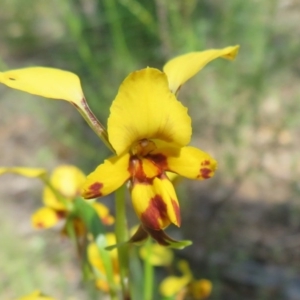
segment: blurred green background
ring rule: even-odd
[[[242,48],[234,63],[220,59],[213,62],[181,89],[179,98],[188,108],[193,120],[193,144],[212,154],[220,162],[216,177],[205,182],[184,182],[178,187],[183,215],[183,225],[179,231],[171,230],[171,235],[194,240],[194,245],[176,254],[189,260],[197,277],[211,279],[215,287],[211,299],[259,299],[275,299],[292,300],[300,299],[300,233],[300,187],[299,183],[300,167],[300,90],[299,86],[300,66],[300,3],[296,0],[227,0],[158,0],[154,1],[138,0],[0,0],[0,66],[2,70],[35,65],[49,66],[69,70],[80,76],[84,92],[92,109],[105,125],[109,112],[109,107],[121,82],[131,71],[148,66],[161,68],[166,61],[176,55],[188,52],[239,44]],[[30,227],[30,214],[39,206],[42,187],[38,181],[8,175],[0,179],[0,244],[0,300],[13,299],[36,288],[61,299],[97,299],[92,289],[81,283],[78,263],[72,247],[55,232],[35,232]],[[59,101],[48,101],[0,86],[0,164],[6,166],[19,165],[52,168],[61,163],[72,163],[82,168],[87,173],[92,171],[109,153],[75,110],[67,103]]]

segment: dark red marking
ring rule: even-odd
[[[182,226],[181,225],[181,223],[180,208],[178,204],[175,200],[171,200],[172,204],[176,217],[177,223],[178,223],[178,227]]]
[[[58,219],[62,219],[66,217],[66,212],[61,210],[57,210],[56,212],[55,210],[56,216],[57,214]]]
[[[44,228],[44,224],[42,222],[38,222],[36,225],[37,228],[42,229]]]
[[[163,220],[167,218],[167,207],[165,203],[160,195],[155,195],[150,201],[148,207],[144,213],[142,213],[141,218],[142,223],[147,227],[156,230],[160,230],[161,228],[159,221],[159,218]]]
[[[210,161],[208,160],[204,160],[206,161],[201,162],[201,166],[206,166],[210,165]]]
[[[208,168],[201,168],[200,171],[201,176],[200,174],[200,176],[205,179],[207,179],[211,177],[212,170]]]
[[[101,197],[102,196],[101,189],[103,188],[103,184],[99,182],[97,182],[93,183],[90,187],[89,185],[88,191],[85,194],[84,198],[88,199],[97,197]]]
[[[160,153],[156,154],[150,154],[145,157],[152,161],[158,168],[162,170],[162,171],[167,170],[168,167],[167,162],[167,157],[164,155]]]

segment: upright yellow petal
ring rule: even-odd
[[[82,90],[79,77],[75,74],[70,72],[58,69],[42,67],[31,67],[22,69],[12,70],[4,72],[0,72],[0,82],[11,88],[48,98],[64,100],[74,103],[81,107],[81,101],[84,96]]]
[[[116,190],[128,180],[130,176],[130,174],[128,170],[129,166],[129,159],[130,157],[128,153],[127,153],[122,156],[115,156],[108,159],[102,164],[98,166],[94,172],[87,176],[87,179],[82,189],[82,197],[89,199],[104,196]]]
[[[85,182],[86,178],[85,174],[79,169],[76,167],[72,165],[62,165],[56,168],[55,168],[53,172],[52,173],[51,178],[50,180],[54,188],[58,190],[62,195],[68,198],[73,198],[79,195],[82,187]]]
[[[196,179],[200,180],[207,179],[213,176],[215,171],[217,168],[217,162],[207,153],[195,147],[188,146],[180,149],[169,147],[158,149],[157,148],[157,152],[165,156],[167,161],[166,166],[167,170],[178,174],[185,177],[192,179]]]
[[[132,73],[126,78],[120,87],[119,91],[110,109],[110,116],[108,120],[108,130],[109,140],[116,151],[118,155],[126,151],[137,142],[144,139],[157,139],[183,146],[189,143],[191,135],[191,120],[187,113],[187,109],[183,106],[169,90],[167,78],[165,74],[156,69],[151,68],[147,68]]]
[[[18,167],[0,167],[0,175],[7,173],[13,173],[27,177],[33,178],[37,177],[41,177],[40,178],[46,175],[47,173],[48,172],[44,169],[40,168],[36,168]]]
[[[231,60],[235,58],[238,52],[239,46],[232,46],[221,49],[214,49],[198,52],[193,52],[182,55],[174,58],[167,62],[163,68],[163,70],[166,74],[168,78],[169,86],[170,90],[174,93],[187,81],[196,74],[211,61],[219,57]]]

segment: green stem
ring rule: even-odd
[[[149,238],[146,243],[145,247],[147,252],[145,261],[144,262],[144,283],[145,281],[144,290],[144,300],[152,300],[153,298],[153,285],[154,273],[153,266],[150,259],[151,254],[152,240]]]
[[[125,242],[128,240],[127,223],[126,217],[125,200],[125,185],[118,189],[115,193],[116,219],[115,228],[115,232],[118,245],[119,243],[118,252],[119,262],[120,268],[121,284],[123,296],[123,299],[128,299],[129,292],[128,285],[129,262],[128,257],[128,244]]]

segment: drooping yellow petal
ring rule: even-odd
[[[194,299],[200,300],[205,299],[210,296],[210,295],[212,291],[212,283],[210,280],[204,279],[199,279],[201,280],[196,280],[192,281],[189,287],[190,292],[192,295]]]
[[[37,290],[27,295],[17,299],[18,300],[55,300],[54,298],[47,296],[43,295],[40,291]]]
[[[110,215],[108,207],[104,205],[101,203],[93,202],[91,205],[93,206],[101,220],[103,224],[108,225],[112,225],[114,222],[114,217],[111,215]]]
[[[62,165],[56,168],[55,168],[51,176],[50,180],[54,188],[58,190],[62,195],[68,198],[73,198],[79,195],[80,195],[80,191],[82,187],[86,180],[86,177],[82,171],[76,167],[71,165]]]
[[[195,147],[188,146],[180,149],[168,147],[158,149],[157,151],[166,157],[167,165],[166,167],[168,171],[171,171],[188,178],[201,180],[211,178],[217,168],[217,162],[207,153]]]
[[[131,193],[133,206],[138,216],[143,224],[147,227],[155,230],[159,230],[164,228],[168,226],[171,222],[180,227],[180,218],[179,207],[176,195],[172,185],[167,178],[164,179],[154,178],[152,184],[151,182],[147,183],[142,182],[142,183],[135,182],[132,189]]]
[[[170,266],[173,260],[174,256],[174,255],[173,251],[166,247],[162,246],[158,244],[152,244],[151,247],[151,253],[149,258],[150,262],[151,265],[156,266]],[[147,248],[144,246],[140,248],[140,255],[143,260],[147,259]]]
[[[214,49],[198,52],[193,52],[182,55],[174,58],[167,62],[163,68],[163,70],[166,74],[168,78],[169,86],[170,90],[174,93],[187,81],[196,74],[211,61],[219,57],[231,60],[235,58],[238,52],[239,46],[232,46],[221,49]]]
[[[18,69],[4,72],[0,72],[0,82],[11,88],[48,98],[64,100],[77,104],[77,106],[81,107],[81,101],[84,96],[82,90],[79,77],[75,74],[70,72],[58,69],[42,67],[31,67],[29,68]]]
[[[87,199],[99,197],[109,194],[117,189],[129,179],[130,175],[128,170],[129,166],[129,159],[130,157],[128,153],[127,153],[119,157],[115,156],[108,159],[102,164],[97,167],[95,171],[88,175],[87,179],[82,189],[82,196]]]
[[[52,209],[47,207],[45,207],[38,209],[31,217],[31,222],[33,227],[37,229],[46,229],[52,227],[58,223],[62,216],[56,211]]]
[[[159,139],[179,146],[183,146],[189,143],[191,135],[191,120],[187,113],[187,109],[183,106],[169,90],[167,78],[165,74],[156,69],[151,68],[147,68],[132,73],[126,78],[120,87],[119,91],[110,109],[110,116],[108,120],[108,133],[110,142],[116,151],[118,155],[126,151],[137,142],[144,139]]]
[[[40,168],[36,168],[18,167],[0,167],[0,175],[7,173],[13,173],[27,177],[34,178],[39,177],[41,178],[47,174],[47,171],[44,169]]]

